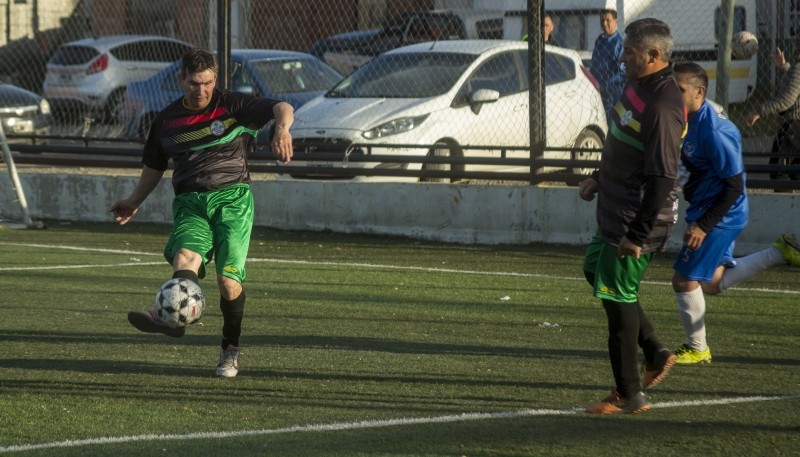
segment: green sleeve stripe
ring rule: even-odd
[[[612,123],[611,134],[614,138],[635,148],[640,151],[644,151],[644,146],[642,142],[637,140],[633,137],[621,131],[618,127],[616,123]]]
[[[215,146],[222,144],[226,144],[231,142],[235,140],[239,135],[244,134],[249,134],[256,138],[258,130],[250,129],[243,126],[240,126],[230,131],[227,135],[226,135],[212,142],[196,146],[191,148],[191,150],[196,151]]]

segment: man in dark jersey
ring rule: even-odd
[[[242,283],[246,275],[245,266],[253,220],[253,198],[249,185],[250,179],[246,154],[251,150],[258,130],[270,120],[275,119],[275,132],[271,141],[272,151],[279,160],[287,163],[293,156],[292,141],[289,130],[294,118],[293,108],[287,103],[243,94],[216,90],[217,66],[213,55],[205,50],[193,49],[182,56],[180,83],[184,96],[170,104],[155,117],[143,151],[143,168],[137,184],[129,196],[114,203],[110,209],[119,225],[127,223],[147,197],[159,183],[171,158],[174,166],[172,182],[175,193],[172,207],[173,227],[163,255],[173,266],[173,278],[183,278],[196,282],[205,276],[205,265],[214,258],[223,320],[221,351],[215,374],[222,377],[235,377],[239,371],[240,339],[245,299]],[[167,327],[152,310],[129,312],[128,321],[140,331],[178,337],[184,335],[185,329]]]
[[[671,32],[667,24],[657,19],[647,18],[634,21],[626,27],[622,58],[628,82],[611,112],[609,134],[605,144],[599,170],[580,185],[580,197],[588,201],[598,194],[597,211],[598,231],[587,250],[583,267],[586,278],[594,288],[594,296],[601,299],[608,319],[608,349],[616,387],[605,399],[586,408],[586,412],[598,414],[636,413],[648,411],[652,407],[641,389],[654,386],[665,377],[675,361],[675,355],[660,342],[638,299],[639,286],[654,253],[664,249],[677,218],[677,186],[681,140],[686,124],[686,116],[681,94],[669,62],[673,46]],[[638,347],[642,348],[645,357],[644,378],[640,381],[637,359]]]

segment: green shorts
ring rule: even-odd
[[[594,297],[612,300],[617,302],[632,303],[637,301],[639,286],[653,257],[654,253],[642,254],[638,260],[630,256],[620,259],[617,254],[617,247],[602,241],[596,233],[586,251],[583,267],[584,271],[594,274]]]
[[[247,257],[253,221],[254,204],[250,187],[246,184],[238,184],[226,188],[204,192],[193,192],[176,195],[172,203],[173,221],[173,229],[164,251],[164,256],[170,263],[179,249],[184,248],[199,254],[204,259],[199,274],[200,279],[205,276],[205,264],[215,259],[216,273],[233,279],[241,283],[246,277],[245,262]]]

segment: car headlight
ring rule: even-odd
[[[367,139],[374,139],[392,135],[409,131],[419,126],[428,116],[426,113],[425,115],[413,117],[406,117],[393,120],[375,127],[362,133],[362,136]]]
[[[39,109],[41,113],[41,114],[45,115],[50,114],[51,110],[49,102],[46,99],[42,98],[39,104]]]

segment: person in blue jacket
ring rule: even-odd
[[[626,83],[624,64],[620,61],[623,50],[624,37],[617,29],[618,25],[617,12],[611,8],[601,11],[601,27],[603,32],[596,38],[592,56],[590,73],[598,80],[600,88],[602,101],[608,118],[611,112],[620,96]]]

